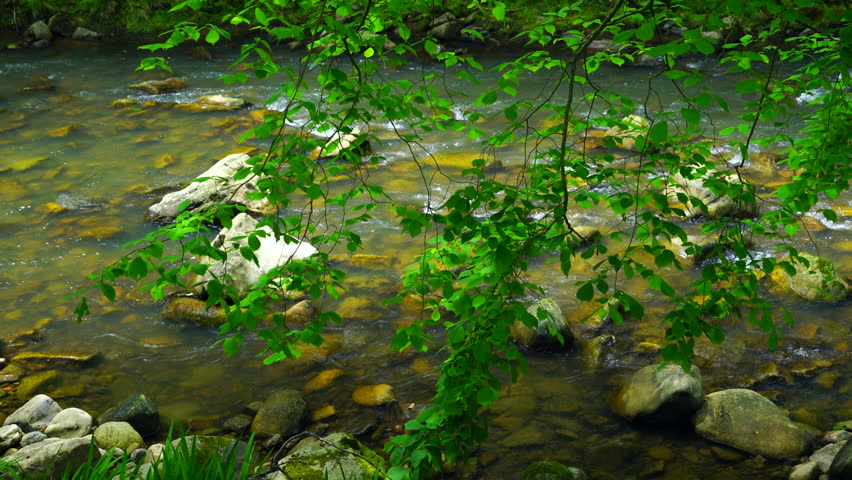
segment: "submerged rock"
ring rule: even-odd
[[[797,426],[772,402],[754,391],[743,389],[730,389],[716,392],[706,396],[706,402],[693,418],[696,432],[703,437],[750,453],[778,459],[801,457],[811,445],[812,436]]]
[[[689,217],[696,217],[700,215],[705,215],[713,220],[723,217],[748,217],[756,214],[756,207],[752,205],[744,205],[736,202],[725,193],[717,194],[708,186],[712,183],[732,184],[741,182],[736,175],[724,175],[718,176],[716,172],[708,172],[695,178],[688,178],[678,173],[671,178],[676,185],[675,189],[687,195],[690,199],[694,198],[699,200],[706,206],[707,212],[695,207],[687,206]]]
[[[586,480],[588,477],[584,471],[575,467],[569,467],[557,462],[549,461],[538,461],[529,466],[520,476],[520,480]]]
[[[363,406],[377,406],[386,404],[395,400],[392,386],[387,384],[377,384],[379,385],[362,386],[355,389],[352,395],[353,402]]]
[[[641,135],[646,135],[651,123],[641,115],[629,115],[621,120],[626,125],[623,127],[616,126],[607,130],[604,135],[606,137],[613,137],[619,139],[621,148],[628,150],[637,150],[635,139]]]
[[[186,210],[192,212],[204,212],[210,210],[216,204],[226,202],[230,204],[245,206],[249,212],[264,215],[275,213],[276,209],[266,198],[258,200],[246,198],[257,189],[257,178],[248,178],[238,181],[233,180],[234,175],[239,171],[248,166],[247,161],[251,158],[244,154],[235,154],[224,157],[198,177],[208,179],[201,182],[193,182],[181,190],[167,194],[157,203],[148,208],[148,219],[156,221],[171,221],[180,213],[179,208],[184,202],[188,202]]]
[[[220,326],[227,318],[222,308],[216,305],[212,306],[208,308],[206,302],[197,298],[191,297],[178,297],[171,299],[162,312],[163,319],[179,323],[189,323],[198,325],[213,326]]]
[[[702,379],[700,371],[695,365],[687,373],[679,365],[668,365],[662,368],[656,365],[649,365],[636,372],[624,382],[614,398],[613,408],[617,414],[631,421],[668,424],[684,421],[704,403]]]
[[[174,92],[186,86],[186,81],[176,77],[171,77],[164,80],[151,80],[129,85],[128,88],[145,92],[154,95]]]
[[[102,424],[110,422],[126,422],[143,435],[148,435],[157,432],[160,427],[160,418],[158,410],[151,400],[145,394],[136,394],[122,401],[122,402],[106,411],[98,417],[98,423]]]
[[[534,329],[517,319],[511,327],[511,335],[516,341],[529,348],[536,349],[561,349],[571,347],[574,338],[573,334],[559,306],[552,299],[542,299],[530,306],[526,311],[539,321]],[[538,309],[543,309],[546,313],[546,318],[538,320]],[[555,335],[550,332],[551,327],[562,336],[563,342]]]
[[[365,480],[384,477],[387,467],[386,462],[378,455],[363,445],[352,434],[342,433],[333,433],[323,438],[322,442],[318,441],[300,443],[299,447],[280,461],[278,465],[280,471],[270,476],[268,480],[284,480],[289,479],[312,480]],[[357,456],[348,452],[355,452]]]
[[[806,253],[799,253],[800,260],[793,260],[790,256],[786,257],[782,261],[790,262],[795,270],[795,275],[789,275],[785,269],[777,266],[769,276],[770,291],[777,294],[792,293],[806,300],[813,301],[840,301],[847,297],[849,289],[845,281],[837,277],[833,266],[827,259]]]

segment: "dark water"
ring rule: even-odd
[[[40,326],[41,340],[4,353],[32,352],[102,354],[92,368],[58,368],[59,376],[38,388],[65,406],[76,406],[97,413],[134,393],[144,392],[154,400],[166,420],[182,422],[197,431],[219,432],[224,421],[278,388],[301,388],[319,372],[337,367],[346,373],[327,388],[305,394],[311,408],[332,404],[339,414],[333,426],[363,412],[349,399],[356,386],[391,383],[404,412],[429,400],[440,359],[431,354],[398,354],[385,349],[393,330],[416,315],[400,307],[384,307],[381,302],[397,292],[401,268],[413,260],[421,245],[400,233],[390,213],[379,210],[373,223],[361,227],[366,253],[389,255],[393,266],[364,270],[341,264],[350,274],[350,293],[341,301],[319,306],[337,309],[346,321],[329,333],[330,344],[292,363],[264,367],[257,356],[263,344],[250,337],[239,353],[229,358],[210,346],[217,340],[216,329],[168,323],[160,315],[162,305],[129,285],[120,288],[116,303],[94,302],[91,318],[78,325],[72,318],[73,303],[63,298],[86,285],[86,277],[126,252],[122,245],[155,229],[144,220],[145,209],[158,198],[149,191],[190,180],[220,158],[242,146],[264,146],[238,139],[256,124],[249,111],[195,114],[162,108],[115,108],[109,104],[118,98],[154,99],[125,88],[128,84],[162,75],[133,71],[143,55],[130,46],[67,44],[43,51],[0,51],[0,302],[0,335],[5,336]],[[553,459],[584,468],[595,478],[630,478],[711,479],[783,477],[784,465],[747,458],[722,460],[711,444],[684,430],[664,431],[635,428],[612,414],[605,401],[618,377],[659,360],[655,355],[635,351],[640,341],[660,342],[666,306],[655,303],[653,292],[628,284],[624,287],[651,303],[646,319],[610,329],[616,340],[595,363],[584,352],[585,337],[574,351],[562,354],[531,354],[529,372],[495,405],[491,440],[478,459],[478,478],[509,478],[537,459]],[[765,335],[744,321],[732,321],[725,328],[728,339],[723,346],[699,345],[697,361],[711,390],[747,384],[770,395],[797,419],[826,431],[837,420],[852,418],[849,369],[850,305],[812,305],[776,298],[794,312],[797,321],[775,353],[767,353]],[[376,153],[385,159],[369,171],[371,178],[403,203],[434,206],[458,184],[461,168],[443,168],[450,176],[433,175],[427,188],[418,170],[410,168],[410,151],[391,137],[389,125],[373,126],[387,142]],[[218,79],[235,57],[235,52],[219,51],[213,61],[201,61],[177,51],[170,59],[177,75],[189,82],[189,89],[156,100],[187,102],[202,94],[221,93],[261,105],[275,88],[274,80],[226,86]],[[815,214],[814,245],[805,248],[831,259],[842,276],[852,272],[848,231],[852,228],[852,198],[847,194],[821,206],[837,207],[841,218],[834,224]],[[531,270],[529,278],[544,285],[569,318],[578,319],[590,312],[576,301],[574,282],[590,271],[590,262],[579,262],[570,278],[561,278],[555,265],[542,262]],[[597,81],[605,88],[617,88],[641,101],[646,96],[650,71],[626,68],[601,72]],[[469,156],[481,148],[465,136],[427,135],[419,153]],[[724,93],[734,112],[749,99],[732,93],[735,79],[716,73],[711,65],[694,65],[711,73],[712,87]],[[368,440],[378,448],[401,412],[380,411],[381,428]],[[599,212],[574,212],[576,222],[615,227],[619,219],[601,217]],[[521,96],[537,96],[551,79],[534,76],[522,82]],[[524,162],[523,152],[506,149],[499,158],[510,173]],[[435,66],[418,65],[388,74],[415,80]],[[758,372],[771,362],[779,367],[779,377],[756,383]],[[675,106],[675,93],[661,83],[658,107]],[[670,283],[686,286],[698,271],[671,272]],[[4,410],[11,411],[21,402],[14,393],[2,399]],[[20,87],[50,85],[45,92],[19,93]],[[754,173],[769,182],[783,179],[782,173]],[[479,93],[474,87],[459,105],[470,106]],[[717,111],[716,128],[735,122]],[[483,85],[496,80],[496,74],[484,74]],[[507,105],[505,99],[490,107],[496,112]],[[768,247],[757,245],[758,254],[772,254]],[[500,127],[497,123],[480,126],[486,130]],[[505,60],[491,57],[486,66]]]

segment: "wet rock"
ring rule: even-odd
[[[10,424],[12,425],[7,425],[0,428],[0,451],[4,451],[6,449],[16,447],[20,444],[20,440],[24,437],[24,433],[18,424]]]
[[[837,443],[849,440],[852,436],[851,432],[844,430],[834,430],[825,434],[822,440],[825,443]]]
[[[672,179],[676,186],[675,190],[684,194],[691,199],[699,199],[706,207],[706,213],[700,208],[688,206],[687,210],[690,217],[696,217],[700,215],[705,215],[712,219],[716,219],[727,216],[736,217],[748,217],[756,213],[754,206],[737,204],[733,199],[724,193],[718,194],[712,189],[721,190],[724,184],[740,183],[736,175],[718,175],[718,172],[707,172],[706,174],[693,177],[686,177],[679,173],[675,174]]]
[[[43,21],[39,20],[30,25],[25,34],[25,41],[32,46],[36,48],[43,48],[49,46],[50,42],[52,41],[53,35],[48,25]]]
[[[512,338],[526,347],[534,349],[562,349],[570,347],[573,342],[573,334],[559,306],[552,299],[542,299],[530,306],[526,312],[538,319],[535,329],[520,320],[516,320],[510,329]],[[561,343],[558,336],[551,334],[550,329],[555,330],[563,338]],[[543,310],[544,319],[540,318],[539,310]]]
[[[81,27],[77,27],[71,36],[72,39],[77,40],[94,41],[99,40],[103,37],[100,33]]]
[[[233,176],[240,170],[248,166],[246,162],[251,158],[247,155],[239,154],[225,156],[198,177],[209,179],[202,182],[192,182],[184,189],[165,195],[160,202],[148,208],[148,218],[157,221],[171,221],[179,214],[178,209],[183,202],[188,202],[187,211],[194,212],[202,212],[210,210],[214,204],[221,203],[225,198],[230,204],[243,205],[250,212],[262,215],[273,214],[277,209],[265,199],[260,200],[248,199],[247,195],[257,190],[257,178],[234,181]]]
[[[325,144],[321,147],[317,147],[311,151],[309,157],[319,162],[324,162],[336,159],[342,151],[349,149],[349,151],[359,156],[368,154],[372,149],[370,144],[357,128],[353,128],[350,133],[336,132],[326,139]]]
[[[26,434],[21,438],[20,443],[21,448],[46,440],[48,436],[41,432],[37,431],[33,431]]]
[[[461,22],[450,12],[446,12],[429,23],[429,35],[440,40],[456,40],[461,32],[462,26]]]
[[[349,265],[358,268],[381,270],[386,270],[392,267],[394,263],[394,259],[388,256],[382,255],[354,254],[348,259]]]
[[[201,60],[209,61],[213,59],[213,56],[208,49],[201,45],[197,45],[190,48],[189,53],[191,57]]]
[[[788,480],[817,480],[821,473],[819,466],[813,461],[797,465],[791,470]]]
[[[160,428],[160,416],[157,408],[149,398],[143,394],[136,394],[122,401],[122,402],[106,411],[98,417],[98,423],[102,424],[110,422],[127,422],[136,430],[143,435],[149,435],[157,432]]]
[[[96,428],[93,434],[96,445],[100,448],[107,450],[114,448],[119,448],[125,451],[131,450],[145,445],[140,434],[127,422],[108,422],[100,425]]]
[[[154,167],[159,169],[167,167],[176,163],[178,159],[172,154],[163,154],[154,161]]]
[[[373,409],[363,409],[351,416],[349,416],[336,423],[336,430],[348,433],[357,436],[367,435],[374,431],[378,426],[380,421],[377,412]]]
[[[309,393],[318,390],[325,388],[338,378],[346,373],[341,369],[328,369],[319,373],[306,384],[304,388],[305,392]]]
[[[235,433],[239,435],[245,432],[251,425],[253,419],[250,415],[241,414],[234,417],[229,418],[223,425],[223,429],[226,431]]]
[[[849,288],[844,280],[837,278],[833,265],[827,259],[806,253],[799,253],[799,260],[794,260],[789,256],[781,261],[790,262],[796,274],[791,276],[784,268],[777,266],[769,276],[769,290],[777,295],[791,292],[806,300],[813,301],[838,301],[847,298]]]
[[[251,432],[257,436],[268,437],[278,434],[285,438],[299,432],[308,418],[308,411],[307,404],[298,391],[294,390],[281,390],[270,395],[263,404],[251,424]]]
[[[217,94],[215,95],[206,95],[199,97],[195,102],[208,105],[214,105],[236,110],[251,107],[250,103],[243,99],[234,97],[229,97]]]
[[[619,140],[621,148],[628,150],[637,150],[635,139],[641,135],[646,135],[651,123],[641,115],[630,115],[622,119],[624,126],[615,126],[607,130],[604,135],[606,137],[612,137]],[[616,141],[617,146],[619,141]]]
[[[138,100],[133,98],[124,98],[122,99],[118,99],[113,101],[111,104],[114,107],[123,107],[130,106],[138,104]]]
[[[731,389],[716,392],[706,396],[706,401],[693,418],[696,432],[703,437],[754,454],[772,458],[798,458],[809,448],[812,439],[810,435],[796,425],[772,402],[754,391],[742,389]]]
[[[568,467],[560,463],[551,461],[539,461],[534,463],[524,470],[520,477],[520,480],[586,480],[588,477],[584,471],[575,467]]]
[[[40,156],[36,157],[32,157],[18,160],[7,160],[8,163],[4,163],[4,165],[0,167],[0,173],[10,172],[8,171],[17,172],[25,171],[36,167],[50,158],[47,156]]]
[[[286,324],[290,326],[297,325],[303,325],[312,320],[315,312],[312,302],[309,300],[303,300],[286,309],[284,313],[284,320]]]
[[[852,479],[852,442],[847,442],[837,453],[832,462],[828,470],[829,480],[847,480]]]
[[[3,460],[19,472],[24,472],[39,479],[42,475],[47,475],[53,478],[60,478],[66,469],[75,470],[89,460],[97,461],[101,455],[98,449],[90,449],[91,436],[68,439],[51,438],[25,447],[10,455],[5,456]]]
[[[47,24],[51,32],[56,35],[67,38],[72,36],[74,31],[74,27],[71,21],[67,16],[60,14],[55,14],[48,20]]]
[[[56,138],[66,137],[73,131],[77,128],[75,124],[69,124],[64,126],[51,130],[47,133],[48,136]]]
[[[828,472],[831,465],[834,459],[845,444],[833,443],[825,446],[814,452],[808,459],[809,461],[814,463],[818,466],[820,471],[824,472]]]
[[[89,434],[92,428],[93,422],[91,415],[80,409],[71,407],[63,410],[56,415],[44,431],[45,436],[65,439],[85,436]]]
[[[387,384],[378,384],[380,385],[363,386],[356,388],[352,395],[353,402],[363,406],[377,406],[386,404],[394,400],[393,388]]]
[[[129,85],[128,88],[145,92],[149,94],[161,94],[174,92],[185,87],[187,82],[177,77],[171,77],[164,80],[151,80]]]
[[[278,463],[279,471],[270,476],[269,480],[303,479],[308,480],[318,480],[369,479],[379,477],[384,477],[387,467],[385,460],[362,444],[352,435],[345,433],[333,433],[323,438],[323,442],[316,441],[310,442],[302,442],[297,448]],[[358,453],[357,457],[347,452]]]
[[[700,371],[695,365],[686,373],[679,365],[668,365],[662,368],[656,365],[650,365],[641,369],[623,382],[613,401],[613,408],[616,413],[629,420],[648,423],[671,424],[684,421],[704,403],[702,379]]]
[[[56,370],[50,370],[46,371],[40,372],[24,377],[18,386],[16,393],[16,395],[19,401],[23,401],[33,396],[33,394],[44,386],[55,382],[58,377]]]
[[[221,459],[223,466],[228,459],[233,458],[235,471],[240,471],[248,446],[245,442],[236,440],[231,438],[205,435],[187,435],[189,436],[173,440],[172,445],[173,449],[180,451],[185,446],[188,451],[194,452],[194,458],[198,459],[202,464],[210,462],[214,458]]]
[[[163,318],[170,321],[180,323],[189,323],[198,325],[213,326],[219,326],[227,319],[223,309],[217,305],[212,306],[208,309],[205,301],[192,297],[177,297],[170,300],[162,312]]]
[[[311,415],[312,421],[315,422],[326,420],[336,415],[336,409],[331,405],[325,405],[313,411]]]
[[[288,242],[283,239],[276,239],[272,229],[267,226],[259,228],[257,220],[242,212],[233,219],[231,227],[221,230],[211,243],[212,247],[230,250],[224,262],[215,261],[206,257],[202,258],[199,263],[211,265],[205,274],[199,280],[197,291],[205,290],[206,282],[216,277],[225,284],[234,288],[240,294],[247,292],[265,275],[275,268],[291,262],[306,259],[318,251],[307,242]],[[245,237],[257,230],[267,233],[265,237],[257,237],[260,245],[254,252],[257,262],[246,260],[233,245],[248,246],[248,241]],[[282,294],[289,296],[289,292],[282,286]],[[279,279],[285,285],[285,279]],[[244,237],[239,240],[234,239],[238,237]]]
[[[11,358],[11,362],[23,366],[29,371],[37,370],[47,368],[80,369],[90,367],[103,358],[102,353],[96,353],[88,354],[36,352],[26,352],[15,355]]]

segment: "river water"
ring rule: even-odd
[[[0,301],[0,336],[9,336],[38,326],[40,338],[16,348],[15,352],[101,354],[88,368],[62,368],[37,389],[66,405],[97,413],[135,393],[147,393],[167,421],[179,422],[201,432],[219,433],[225,420],[279,388],[301,388],[320,371],[338,367],[346,373],[328,388],[305,394],[311,409],[330,403],[338,411],[331,428],[364,416],[349,397],[356,386],[389,383],[404,410],[428,401],[440,359],[432,354],[398,354],[385,349],[394,328],[411,318],[403,309],[381,305],[398,290],[400,271],[423,247],[399,232],[390,213],[378,209],[375,221],[363,228],[364,253],[390,256],[392,264],[377,269],[348,267],[350,292],[341,302],[322,306],[338,309],[346,321],[330,333],[330,345],[295,362],[263,367],[257,356],[263,344],[251,337],[236,356],[228,357],[214,346],[217,329],[168,323],[160,314],[163,305],[128,285],[120,289],[116,303],[93,301],[92,316],[80,325],[72,319],[73,302],[64,298],[87,284],[86,277],[128,251],[121,246],[154,230],[143,214],[158,196],[150,191],[191,180],[218,159],[240,147],[265,145],[238,141],[255,124],[250,111],[190,113],[164,108],[112,108],[111,101],[129,96],[143,102],[154,98],[126,88],[128,84],[164,76],[133,70],[144,55],[131,46],[66,43],[47,50],[0,51]],[[583,468],[599,479],[655,478],[686,479],[786,478],[783,464],[720,451],[687,430],[671,431],[637,428],[614,416],[605,401],[619,377],[658,360],[654,354],[639,353],[635,346],[642,341],[660,342],[665,306],[653,302],[654,293],[637,288],[632,292],[652,302],[647,319],[610,329],[616,340],[594,361],[582,346],[592,341],[580,334],[580,346],[565,354],[530,354],[530,371],[495,404],[491,439],[478,458],[477,478],[512,478],[533,461],[550,458]],[[723,346],[698,345],[698,360],[709,390],[747,385],[770,396],[798,420],[825,431],[836,421],[852,418],[849,341],[850,303],[820,305],[775,298],[793,311],[798,324],[786,332],[776,353],[767,352],[765,335],[742,320],[724,325],[728,339]],[[209,62],[175,51],[169,61],[190,88],[155,100],[185,102],[204,94],[222,93],[260,104],[276,89],[275,80],[226,86],[219,80],[238,52],[222,50]],[[410,165],[405,145],[390,139],[373,152],[385,158],[369,174],[394,197],[413,205],[433,204],[455,184],[427,168],[428,189],[419,171]],[[825,205],[837,208],[840,217],[835,224],[815,213],[812,226],[813,245],[802,239],[803,250],[816,251],[835,263],[841,276],[852,272],[848,233],[852,225],[852,198],[846,194]],[[542,263],[530,273],[573,319],[589,312],[576,299],[573,284],[586,270],[581,264],[575,277],[561,279],[553,265]],[[616,88],[640,101],[646,97],[652,70],[624,68],[599,71],[595,78],[602,88]],[[470,159],[481,147],[467,137],[444,134],[425,137],[423,151]],[[749,99],[733,90],[735,80],[712,65],[694,64],[710,74],[710,85],[727,99],[734,113]],[[378,449],[400,413],[381,410],[377,431],[364,439]],[[520,95],[538,95],[551,79],[532,77],[523,80]],[[434,65],[420,64],[388,74],[417,80],[424,71],[440,72]],[[655,105],[669,108],[676,100],[668,86],[655,83]],[[499,159],[509,171],[523,162],[523,154],[506,150]],[[576,220],[615,225],[617,220],[576,212]],[[685,286],[697,272],[671,274],[674,286]],[[13,392],[1,400],[7,413],[21,403]],[[466,98],[456,98],[462,107],[471,105],[480,92],[471,86]],[[733,124],[734,118],[715,112],[715,129]],[[783,181],[785,172],[763,173],[764,182]],[[46,91],[20,92],[26,86],[46,86]],[[487,67],[507,59],[492,56],[484,62]],[[497,75],[486,73],[482,83],[492,84]],[[443,168],[458,180],[460,168]],[[792,120],[785,128],[794,132],[801,126]],[[779,374],[759,376],[776,365]],[[771,254],[767,246],[756,245],[756,251]],[[491,107],[495,111],[506,106],[503,99]]]

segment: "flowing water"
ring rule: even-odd
[[[375,221],[363,227],[364,253],[391,256],[392,266],[360,269],[341,264],[350,274],[350,292],[342,302],[323,306],[337,309],[346,321],[331,331],[329,345],[293,362],[264,367],[257,356],[263,344],[250,337],[238,354],[228,358],[215,346],[217,329],[169,323],[161,318],[162,305],[128,285],[119,289],[116,303],[93,302],[91,318],[77,325],[65,297],[87,284],[86,277],[128,251],[122,245],[155,229],[143,213],[159,197],[151,191],[188,181],[239,146],[239,137],[256,124],[249,111],[190,113],[164,108],[115,108],[110,103],[119,98],[155,99],[125,88],[129,84],[163,75],[133,71],[143,55],[131,47],[73,43],[42,50],[0,51],[0,333],[4,337],[37,327],[39,340],[26,343],[15,352],[101,354],[88,368],[62,368],[37,388],[67,406],[76,406],[97,413],[139,391],[151,397],[167,421],[179,421],[197,431],[219,432],[224,421],[278,388],[301,388],[320,371],[338,367],[347,373],[328,388],[305,394],[311,408],[331,403],[339,413],[331,428],[364,413],[349,399],[355,386],[389,383],[404,410],[428,401],[440,358],[432,354],[398,354],[385,349],[393,329],[413,318],[404,308],[381,305],[398,290],[400,271],[423,246],[397,231],[393,216],[379,208]],[[510,478],[535,460],[552,459],[585,468],[595,478],[727,479],[784,477],[783,464],[723,453],[687,430],[668,431],[637,428],[615,416],[604,401],[619,376],[659,360],[654,354],[638,353],[635,347],[641,341],[660,341],[665,306],[654,302],[653,292],[627,285],[630,290],[651,303],[646,320],[611,328],[616,340],[594,361],[579,348],[564,354],[530,354],[529,372],[495,404],[491,439],[478,458],[477,478]],[[826,431],[835,421],[852,418],[848,351],[850,303],[817,305],[778,298],[795,313],[797,326],[787,331],[777,352],[767,353],[765,335],[743,321],[726,324],[728,338],[723,346],[698,345],[699,363],[709,389],[748,385],[769,395],[797,419]],[[427,190],[420,170],[411,167],[409,149],[392,139],[373,149],[383,160],[369,171],[371,181],[383,185],[392,196],[412,205],[434,207],[459,178],[460,168],[444,168],[447,178],[425,163],[425,177],[432,180]],[[190,88],[155,100],[184,102],[212,92],[244,98],[260,106],[275,89],[275,80],[226,86],[218,79],[236,57],[236,51],[222,51],[211,61],[198,60],[182,52],[173,53],[170,62]],[[841,218],[832,223],[815,214],[812,245],[802,237],[803,250],[816,251],[834,262],[841,275],[852,273],[848,233],[852,225],[852,198],[847,194],[822,205],[836,207]],[[571,278],[560,278],[554,265],[541,262],[529,275],[544,286],[571,319],[583,317],[589,309],[576,301],[573,284],[590,267],[581,263]],[[652,72],[634,67],[601,71],[595,79],[602,88],[617,88],[641,102],[646,98]],[[465,136],[442,133],[425,138],[424,151],[468,157],[481,147]],[[750,99],[734,93],[735,80],[712,65],[696,64],[710,74],[712,87],[725,96],[734,111]],[[365,440],[378,449],[401,412],[379,411],[380,428]],[[649,108],[676,106],[675,91],[656,79]],[[535,76],[523,80],[520,96],[536,96],[552,79]],[[509,173],[523,162],[523,152],[507,149],[496,153]],[[415,80],[425,71],[440,71],[425,63],[387,74]],[[619,220],[577,212],[574,221],[606,226]],[[686,274],[671,272],[670,282],[683,286],[696,274],[688,269]],[[7,412],[21,403],[14,392],[1,400]],[[473,88],[457,102],[470,107],[480,92]],[[715,129],[735,121],[716,111]],[[762,174],[767,182],[784,180],[783,172]],[[778,365],[779,374],[760,377],[770,363]],[[45,91],[19,92],[26,86],[50,86]],[[483,74],[483,85],[492,84],[497,75]],[[507,105],[502,100],[491,107],[494,113]],[[498,123],[484,123],[482,129],[499,127]],[[506,60],[490,57],[488,66]],[[759,244],[755,251],[772,254]],[[787,130],[801,128],[792,121]]]

